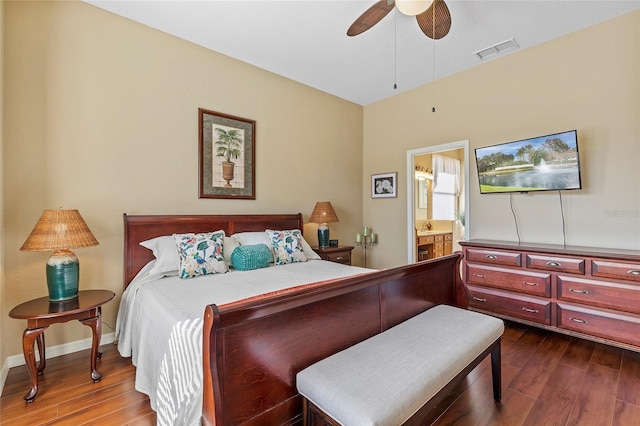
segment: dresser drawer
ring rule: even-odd
[[[596,260],[592,260],[592,276],[601,277],[626,280],[640,282],[640,263],[614,261]]]
[[[453,239],[453,237],[451,233],[447,234],[444,234],[444,239],[445,243],[447,241],[452,241]]]
[[[444,236],[443,234],[439,234],[434,236],[434,241],[437,243],[442,243],[444,240]]]
[[[351,254],[352,253],[344,251],[346,252],[336,253],[328,253],[325,260],[332,261],[332,262],[341,263],[349,265],[351,264]]]
[[[467,286],[468,307],[485,311],[492,312],[543,324],[550,325],[551,319],[551,301],[547,299],[543,299],[534,297],[521,295],[473,286]]]
[[[640,314],[640,285],[608,282],[565,276],[557,276],[558,295],[558,299],[573,302],[582,303],[605,308],[617,309]]]
[[[428,236],[422,236],[418,237],[417,244],[420,245],[433,244],[434,242],[434,236],[432,235]]]
[[[444,245],[444,254],[447,255],[452,253],[452,242],[450,241],[445,240]]]
[[[518,267],[522,265],[522,257],[521,253],[495,250],[475,249],[470,248],[466,250],[466,260],[470,262],[478,262],[496,264],[508,266],[516,266]]]
[[[350,265],[351,265],[351,253],[354,246],[340,246],[320,247],[316,246],[312,248],[320,257],[323,260]]]
[[[549,297],[551,296],[551,273],[526,272],[519,270],[512,270],[504,268],[474,264],[467,264],[467,283],[498,288],[517,292]]]
[[[561,257],[555,256],[542,255],[526,254],[526,264],[528,268],[537,269],[541,269],[569,273],[580,274],[584,275],[585,271],[585,260],[578,258]]]
[[[623,314],[612,311],[587,308],[569,304],[557,303],[557,315],[558,327],[586,334],[632,345],[640,346],[640,316],[631,314]]]

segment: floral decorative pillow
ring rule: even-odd
[[[282,231],[270,230],[265,231],[268,236],[273,248],[275,259],[275,264],[278,265],[297,262],[306,262],[307,258],[303,251],[301,242],[302,234],[299,230],[286,230]]]
[[[224,260],[223,252],[225,231],[216,231],[216,232],[193,234],[173,234],[180,259],[180,266],[178,274],[180,278],[191,278],[197,276],[218,273],[224,273],[228,271],[228,267]]]

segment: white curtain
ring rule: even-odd
[[[455,159],[435,154],[432,157],[432,162],[434,178],[432,204],[432,218],[436,220],[456,220],[456,202],[460,192],[460,161]]]
[[[461,165],[459,160],[435,154],[432,157],[432,165],[434,177],[434,192],[441,192],[452,193],[456,195],[460,195],[460,171]],[[438,178],[441,173],[444,173],[449,175],[453,175],[453,190],[449,186],[449,179],[447,179],[446,188],[438,188],[439,179]]]

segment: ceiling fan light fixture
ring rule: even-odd
[[[405,15],[411,16],[415,16],[420,14],[427,10],[433,1],[434,0],[396,0],[395,4],[399,11]]]

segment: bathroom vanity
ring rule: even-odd
[[[416,257],[418,261],[426,260],[451,254],[452,252],[452,246],[453,236],[452,232],[431,230],[427,230],[423,231],[417,231],[416,240]]]

